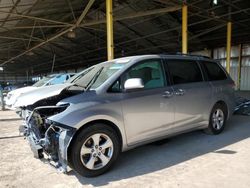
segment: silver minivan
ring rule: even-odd
[[[218,134],[222,132],[226,122],[232,114],[234,107],[234,83],[222,66],[213,60],[205,57],[185,55],[143,55],[117,59],[96,65],[83,77],[82,82],[73,87],[84,88],[82,93],[61,100],[56,106],[44,106],[35,108],[27,121],[25,132],[35,156],[39,158],[45,157],[54,162],[55,166],[66,172],[69,166],[81,175],[89,177],[100,175],[109,169],[116,160],[120,152],[151,142],[186,132],[199,129],[211,134]]]

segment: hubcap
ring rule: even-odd
[[[95,134],[86,139],[86,140],[83,144],[80,151],[80,158],[83,165],[87,168],[92,170],[96,170],[102,168],[107,165],[111,158],[112,158],[113,152],[113,143],[109,136],[105,135],[107,134],[99,133],[101,134]]]
[[[212,116],[212,120],[213,122],[212,124],[214,129],[219,130],[220,130],[224,123],[224,114],[222,110],[221,109],[217,109],[217,111],[216,109]]]

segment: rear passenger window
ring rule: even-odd
[[[168,60],[167,62],[170,75],[174,84],[183,84],[188,83],[199,82],[203,81],[202,74],[197,62],[193,61],[183,60]]]
[[[223,80],[227,79],[226,73],[224,71],[219,65],[216,64],[218,63],[208,62],[201,62],[204,66],[204,68],[207,74],[209,82],[210,81]]]

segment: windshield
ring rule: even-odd
[[[47,76],[43,78],[34,84],[32,85],[35,87],[40,87],[44,85],[50,80],[56,76],[57,75],[49,75],[51,76]]]
[[[107,62],[103,63],[93,66],[86,70],[81,73],[85,73],[84,74],[78,77],[76,75],[76,77],[72,82],[78,85],[88,89],[95,89],[103,84],[106,80],[123,67],[125,66],[125,62],[120,63],[115,61],[112,62]],[[74,78],[73,76],[72,80]]]
[[[77,74],[76,74],[65,82],[66,83],[75,83],[77,80],[81,78],[91,70],[95,67],[93,66],[91,67],[86,69]]]

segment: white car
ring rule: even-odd
[[[34,85],[21,88],[9,92],[5,98],[5,104],[6,108],[11,110],[15,110],[15,107],[13,106],[17,100],[17,98],[21,96],[22,94],[27,93],[34,90],[38,89],[40,87],[59,84],[63,83],[75,74],[73,73],[68,73],[64,74],[53,74],[45,77],[39,81],[34,84]]]
[[[41,87],[35,90],[26,93],[17,98],[16,102],[13,105],[14,109],[15,107],[16,112],[21,118],[25,120],[36,107],[41,106],[55,105],[57,102],[64,98],[65,98],[76,95],[83,92],[87,89],[85,87],[81,86],[83,82],[90,82],[92,79],[94,75],[90,74],[87,76],[83,76],[95,67],[93,66],[91,67],[86,69],[67,80],[65,83],[61,84],[53,85],[45,87]]]

